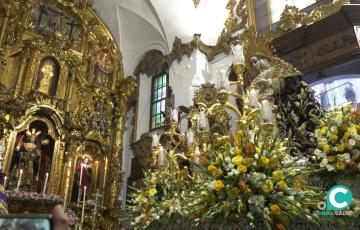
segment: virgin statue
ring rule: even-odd
[[[43,76],[41,80],[40,81],[39,86],[37,90],[43,93],[48,94],[49,94],[49,92],[53,76],[54,76],[54,69],[52,65],[50,64],[45,64],[41,69],[42,76]]]
[[[260,48],[257,51],[248,49],[245,56],[247,60],[251,77],[250,83],[245,87],[249,97],[250,106],[260,109],[263,122],[273,123],[279,135],[288,138],[293,147],[294,153],[300,151],[305,153],[310,152],[317,145],[311,135],[316,127],[317,120],[323,116],[323,110],[317,101],[314,96],[314,91],[302,79],[302,74],[294,67],[290,64],[274,56],[269,48],[260,47],[261,42],[257,41],[246,44],[249,45],[243,49],[251,47]]]
[[[92,176],[92,169],[90,165],[90,159],[88,156],[84,156],[82,162],[78,163],[75,168],[74,179],[73,190],[71,200],[73,202],[79,202],[83,194],[85,186],[87,193],[92,190],[90,188]]]

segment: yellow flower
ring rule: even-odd
[[[211,166],[208,166],[208,171],[215,177],[221,176],[222,175],[222,171],[223,170],[219,169],[213,165],[209,165]]]
[[[351,103],[350,105],[349,103],[348,105],[346,105],[343,107],[345,112],[347,112],[351,111],[352,107]]]
[[[149,190],[148,193],[150,196],[154,196],[157,192],[158,191],[154,188],[153,188]]]
[[[323,136],[327,134],[328,130],[328,128],[327,127],[323,127],[320,131],[320,134]]]
[[[237,157],[232,158],[232,162],[234,165],[238,165],[242,163],[243,159],[243,157],[238,155],[239,156],[235,156]]]
[[[273,189],[273,184],[271,180],[266,180],[264,185],[262,186],[262,190],[266,193],[270,193]]]
[[[236,199],[240,191],[237,187],[235,187],[231,188],[231,189],[227,191],[227,195],[232,199]]]
[[[324,145],[323,146],[323,150],[325,153],[329,153],[330,151],[330,146],[326,144]]]
[[[260,164],[265,167],[267,167],[270,161],[266,156],[262,156],[260,159]]]
[[[224,188],[224,184],[223,184],[222,180],[216,180],[214,183],[214,187],[216,191],[220,191]]]
[[[211,192],[207,194],[207,201],[212,202],[212,203],[216,201],[216,197],[214,193]]]
[[[244,158],[243,162],[242,162],[246,167],[247,165],[247,167],[251,165],[254,160],[253,158]]]
[[[260,153],[261,151],[262,150],[258,147],[255,148],[256,153]]]
[[[331,140],[335,142],[336,141],[338,140],[338,136],[336,134],[332,134],[330,137]]]
[[[285,181],[283,180],[282,180],[278,182],[278,184],[281,190],[282,188],[282,190],[286,189],[287,185]]]
[[[344,152],[345,148],[346,147],[342,144],[337,146],[337,151],[340,152]]]
[[[281,170],[277,170],[272,173],[273,177],[277,180],[281,180],[283,175],[283,171]]]
[[[270,204],[270,211],[272,214],[278,216],[276,215],[280,215],[281,211],[281,208],[276,204],[272,204],[271,206]]]
[[[146,196],[145,198],[143,195],[140,195],[138,198],[140,204],[143,204],[147,202]]]
[[[241,164],[240,165],[239,164],[237,168],[238,170],[241,174],[248,172],[247,171],[247,167]]]
[[[336,158],[333,156],[328,156],[327,159],[329,163],[332,163],[336,161]]]
[[[338,161],[336,164],[336,168],[339,170],[345,170],[346,166],[346,164],[342,161]]]
[[[240,148],[235,148],[234,153],[236,154],[234,155],[238,155],[237,156],[242,154],[242,152]]]
[[[301,189],[302,184],[300,180],[296,180],[294,183],[294,188],[299,189]]]
[[[356,125],[352,125],[351,127],[347,129],[347,133],[348,132],[351,134],[349,135],[353,135],[357,133],[357,130]]]
[[[274,167],[278,166],[280,163],[279,158],[278,160],[277,156],[272,156],[270,160],[270,165]]]
[[[209,165],[208,167],[208,171],[212,174],[213,174],[218,170],[217,167],[216,167],[213,165]]]
[[[241,142],[241,140],[243,136],[243,130],[242,132],[241,130],[237,132],[236,137],[237,141],[240,142]]]

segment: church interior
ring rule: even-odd
[[[0,0],[0,229],[174,229],[178,230],[227,229],[360,229],[360,89],[360,32],[360,1],[354,0],[81,0]],[[42,214],[54,213],[50,223]]]

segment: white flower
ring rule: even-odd
[[[318,149],[316,149],[315,148],[314,153],[318,158],[318,159],[323,158],[327,155],[322,151]]]
[[[343,161],[347,163],[349,163],[350,159],[350,154],[348,153],[343,153],[345,154],[340,154],[338,155],[338,159],[341,161]]]
[[[327,164],[326,167],[329,172],[334,171],[336,169],[334,165],[331,164]]]
[[[231,158],[229,157],[225,157],[224,161],[225,159],[225,162],[230,163],[231,163]]]
[[[239,175],[239,171],[238,170],[233,168],[232,171],[235,175]]]
[[[331,126],[333,127],[330,127],[330,131],[333,133],[336,133],[337,132],[337,128],[335,126]]]
[[[137,216],[136,218],[135,216],[135,223],[139,223],[141,218],[141,216]]]
[[[327,143],[327,139],[325,138],[319,138],[318,141],[319,144],[322,145],[323,145]]]
[[[327,158],[326,158],[322,159],[322,161],[320,163],[320,167],[322,168],[327,167],[325,166],[329,163],[328,162]]]
[[[348,143],[351,147],[355,146],[356,142],[354,139],[349,139]]]

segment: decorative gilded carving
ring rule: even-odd
[[[152,137],[148,134],[143,134],[138,141],[135,142],[131,144],[131,149],[134,155],[134,157],[138,158],[140,164],[143,168],[147,168],[151,165],[150,164],[152,153],[151,148],[152,150],[152,145],[151,147],[152,141]]]
[[[221,53],[229,53],[231,49],[230,44],[233,34],[240,30],[245,28],[247,21],[247,13],[245,5],[246,0],[241,0],[237,2],[236,0],[229,0],[226,6],[229,12],[228,17],[224,23],[225,27],[218,38],[215,46],[207,45],[201,41],[201,34],[194,34],[192,41],[188,43],[183,43],[180,38],[176,37],[174,41],[172,51],[168,55],[164,56],[158,54],[154,55],[151,55],[142,60],[135,70],[133,74],[138,75],[141,71],[146,73],[148,69],[151,69],[154,64],[162,65],[167,64],[169,67],[174,60],[180,61],[182,56],[186,55],[190,56],[192,52],[196,49],[198,49],[207,56],[209,61],[213,60],[215,56]]]
[[[333,0],[333,2],[329,4],[320,6],[316,8],[308,14],[300,11],[297,7],[293,6],[286,6],[280,18],[280,29],[283,31],[287,31],[298,27],[304,25],[308,25],[312,23],[316,22],[337,12],[338,12],[343,4],[349,3],[349,0]]]
[[[89,142],[97,146],[96,160],[103,173],[97,186],[103,194],[103,205],[107,207],[107,211],[99,207],[99,226],[114,229],[116,225],[119,207],[117,202],[121,178],[122,139],[128,104],[137,88],[136,81],[131,78],[124,80],[121,54],[106,26],[90,8],[94,0],[0,0],[0,13],[3,19],[0,23],[0,126],[5,127],[6,132],[2,137],[6,146],[5,173],[9,173],[9,165],[13,156],[18,134],[29,128],[30,124],[41,121],[50,130],[53,141],[51,167],[47,192],[62,196],[67,195],[67,202],[71,200],[71,196],[75,167],[81,154],[87,154]],[[88,200],[93,196],[89,193]],[[21,210],[17,204],[17,210]]]

